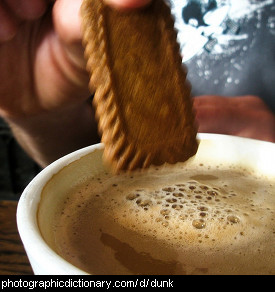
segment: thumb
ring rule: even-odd
[[[83,0],[58,0],[60,1],[55,1],[53,9],[53,19],[55,28],[60,38],[64,43],[67,50],[69,56],[75,64],[84,68],[85,66],[85,61],[83,57],[82,36],[81,25],[80,8]],[[148,4],[153,0],[104,0],[107,4],[117,8],[124,9],[130,9],[139,8]]]
[[[53,8],[53,21],[55,30],[63,45],[71,62],[76,66],[84,69],[86,64],[83,56],[82,37],[81,24],[80,9],[82,0],[59,0],[55,2]]]

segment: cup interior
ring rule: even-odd
[[[40,172],[27,187],[23,193],[18,204],[17,217],[18,229],[35,274],[87,274],[85,272],[72,265],[59,256],[56,252],[55,240],[53,234],[52,228],[54,215],[59,207],[66,197],[69,190],[88,180],[92,176],[103,171],[109,171],[108,167],[102,162],[103,144],[97,144],[80,150],[70,154],[58,160]],[[252,171],[253,173],[270,177],[275,179],[275,173],[274,169],[275,161],[275,144],[256,140],[222,135],[210,134],[198,134],[199,146],[198,153],[186,163],[195,163],[234,164]]]

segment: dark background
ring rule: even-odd
[[[40,170],[40,169],[36,163],[34,163],[32,159],[28,157],[18,144],[14,138],[7,124],[0,118],[0,199],[18,200],[23,190],[26,186],[31,180]]]

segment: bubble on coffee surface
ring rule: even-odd
[[[244,169],[238,170],[224,169],[220,166],[211,170],[208,166],[192,169],[179,166],[172,168],[148,171],[146,174],[132,173],[130,179],[127,174],[117,177],[115,183],[116,187],[106,191],[104,198],[107,207],[110,211],[110,216],[114,216],[115,220],[121,224],[129,225],[133,229],[156,238],[163,237],[172,244],[178,244],[184,240],[189,243],[203,243],[212,245],[216,242],[231,244],[238,238],[249,238],[257,226],[257,217],[267,217],[272,214],[265,210],[257,201],[259,191],[266,192],[271,192],[267,186],[266,190],[259,190],[258,182],[260,178],[252,175]],[[242,181],[236,185],[236,180]],[[113,181],[108,183],[112,185]]]
[[[274,259],[274,250],[268,255],[263,256],[265,248],[265,242],[274,242],[275,235],[274,216],[274,183],[266,178],[254,174],[244,169],[228,166],[211,167],[207,165],[192,167],[180,165],[155,169],[150,169],[144,172],[137,172],[115,176],[106,173],[95,176],[78,193],[70,195],[71,207],[64,211],[64,216],[69,214],[73,219],[72,212],[77,212],[82,215],[76,218],[71,226],[75,226],[76,242],[82,241],[79,234],[82,229],[89,230],[90,223],[82,218],[88,218],[94,222],[100,222],[103,218],[109,224],[100,226],[100,232],[105,232],[116,235],[114,230],[120,225],[123,230],[123,238],[139,249],[139,245],[135,246],[135,240],[131,241],[132,232],[141,236],[146,240],[156,239],[165,246],[184,250],[184,258],[190,252],[199,249],[204,249],[207,255],[215,253],[218,261],[224,254],[228,254],[228,260],[236,253],[242,257],[250,252],[257,261],[267,262],[269,256]]]
[[[155,225],[155,233],[160,228],[153,223],[156,222],[169,230],[170,235],[172,230],[175,238],[182,239],[182,234],[178,230],[186,231],[186,227],[198,230],[207,229],[214,225],[226,229],[228,225],[240,224],[243,216],[238,209],[225,201],[232,196],[233,193],[221,191],[219,189],[194,180],[190,180],[185,182],[172,185],[167,185],[158,189],[135,189],[124,196],[129,205],[128,206],[130,210],[135,210],[137,219],[139,217],[144,219],[149,213],[150,225]],[[202,241],[199,235],[197,240]],[[140,220],[136,219],[137,223]],[[210,235],[213,231],[213,230],[210,231]],[[204,238],[209,238],[209,235]]]

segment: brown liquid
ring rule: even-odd
[[[218,166],[214,168],[206,165],[191,166],[187,168],[181,164],[149,170],[144,173],[134,173],[126,175],[115,176],[105,173],[91,179],[69,195],[55,217],[54,232],[57,252],[74,265],[92,274],[275,274],[275,237],[274,214],[275,183],[265,178],[254,175],[243,169],[236,169],[232,166]]]

